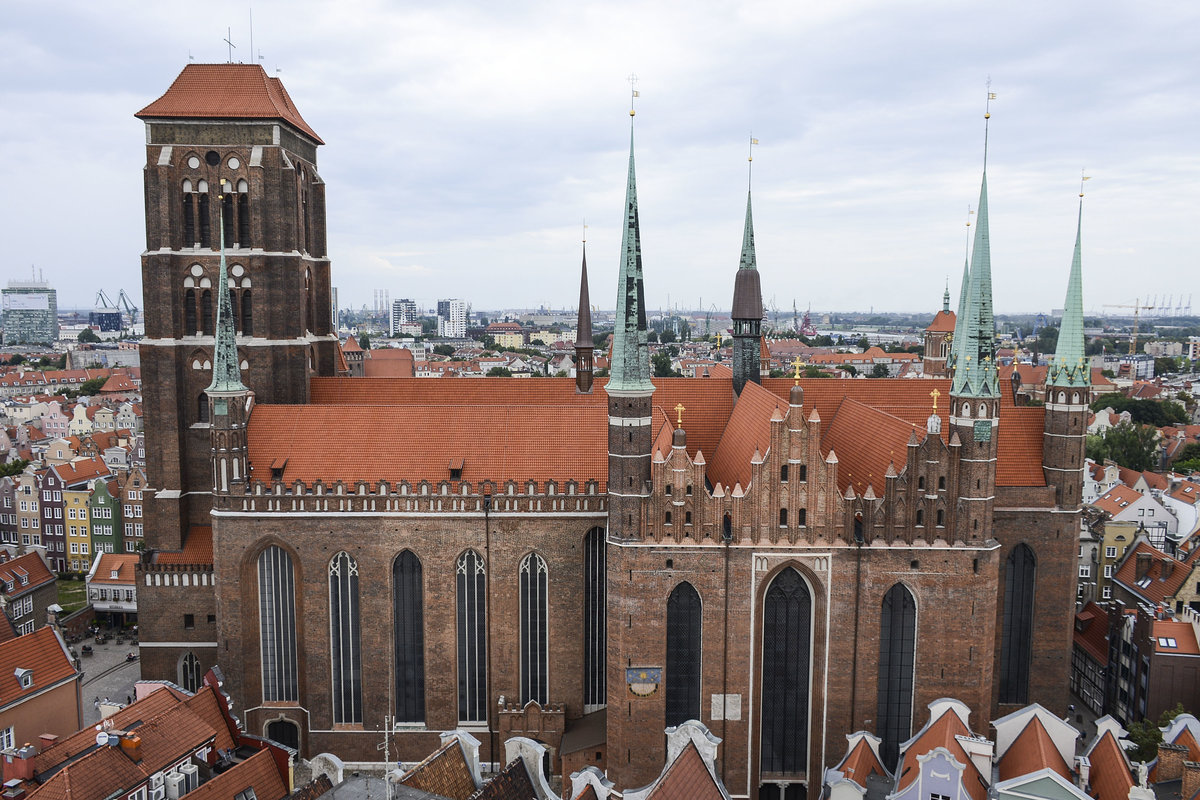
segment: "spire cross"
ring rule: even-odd
[[[940,397],[941,393],[937,388],[930,392],[930,395],[933,399],[933,412],[936,413],[937,411],[938,398]]]
[[[641,95],[636,88],[639,79],[633,72],[628,76],[627,80],[630,84],[631,88],[631,107],[629,112],[631,117],[635,116],[635,112],[633,100]]]
[[[986,82],[987,92],[987,100],[985,104],[985,132],[984,155],[984,170],[986,171],[988,136],[988,128],[990,117],[990,102],[996,98],[996,93],[990,91],[992,83],[990,75],[989,75]]]
[[[681,402],[674,409],[677,413],[677,425],[682,425],[682,414],[686,409]]]
[[[752,182],[753,147],[759,144],[759,140],[751,134],[749,138],[748,153],[748,190]]]
[[[798,355],[797,355],[791,365],[794,369],[794,373],[793,377],[796,385],[798,385],[802,363]]]

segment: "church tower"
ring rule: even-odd
[[[980,542],[991,537],[995,488],[1000,393],[995,358],[995,331],[992,300],[986,164],[986,126],[984,168],[968,281],[955,325],[950,363],[951,372],[950,447],[957,452],[959,500],[955,515],[955,538],[967,542]]]
[[[635,172],[633,132],[631,137],[621,254],[610,376],[605,388],[608,398],[609,422],[608,449],[608,527],[610,540],[628,540],[640,537],[640,522],[643,504],[649,493],[652,434],[652,398],[655,388],[651,380],[646,309],[643,279]]]
[[[583,245],[580,294],[578,308],[575,345],[576,391],[582,394],[591,394],[593,385],[593,351],[594,347],[590,306],[590,299],[586,259],[586,239]]]
[[[1056,504],[1061,508],[1074,510],[1080,508],[1084,465],[1086,426],[1091,386],[1091,367],[1085,351],[1082,296],[1081,249],[1082,192],[1077,231],[1062,321],[1055,354],[1048,368],[1045,395],[1045,419],[1043,449],[1043,467],[1047,484],[1055,487]]]
[[[135,115],[145,123],[147,160],[145,165],[146,249],[141,258],[146,334],[141,344],[147,451],[147,473],[153,497],[147,504],[146,544],[149,550],[179,550],[190,527],[208,525],[212,491],[209,386],[216,386],[216,327],[219,299],[227,294],[219,276],[222,236],[228,252],[228,319],[237,347],[227,354],[257,398],[265,403],[307,403],[310,375],[333,375],[337,343],[331,327],[330,264],[326,251],[325,187],[317,169],[316,149],[323,142],[299,113],[281,82],[254,64],[188,64],[164,94]]]
[[[733,385],[735,392],[739,395],[747,382],[761,383],[760,369],[762,344],[761,337],[761,325],[763,314],[760,279],[756,264],[752,215],[751,194],[748,188],[742,247],[738,270],[736,274],[732,307],[733,335]]]

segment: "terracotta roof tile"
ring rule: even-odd
[[[647,800],[722,800],[723,795],[698,750],[694,742],[689,742],[659,778],[647,796]]]
[[[7,705],[23,697],[38,693],[63,680],[75,676],[76,672],[59,639],[52,628],[45,626],[30,633],[0,643],[0,703]],[[26,688],[21,686],[15,674],[17,670],[32,670],[32,685]]]
[[[744,490],[749,487],[752,476],[751,460],[756,450],[761,454],[766,454],[770,444],[770,421],[772,415],[777,409],[786,414],[788,410],[787,403],[757,384],[751,382],[746,384],[735,406],[706,471],[713,485],[719,482],[729,488],[740,482]]]
[[[906,464],[908,443],[914,432],[919,440],[925,440],[925,429],[847,397],[842,401],[822,435],[821,449],[827,453],[832,449],[838,455],[838,489],[844,493],[852,481],[856,492],[861,494],[869,484],[874,487],[876,495],[882,496],[885,488],[885,476],[890,462],[899,470]]]
[[[439,749],[409,771],[401,778],[400,783],[407,786],[454,800],[467,800],[477,791],[471,771],[464,757],[461,746],[457,739],[452,739]]]
[[[257,800],[280,800],[288,796],[288,792],[270,751],[264,748],[226,772],[215,775],[209,780],[187,795],[190,800],[229,800],[251,787]]]
[[[140,557],[135,554],[118,554],[102,553],[100,557],[99,565],[95,572],[93,580],[102,583],[119,583],[132,585],[135,580],[134,572]],[[113,571],[117,573],[116,578],[112,577]]]
[[[963,788],[973,800],[986,800],[987,790],[981,774],[956,737],[961,736],[972,736],[970,731],[955,712],[947,710],[937,719],[928,724],[904,752],[896,791],[905,789],[917,779],[921,772],[919,757],[929,753],[938,747],[943,747],[950,752],[957,761],[965,767],[961,776]]]
[[[1128,800],[1130,790],[1135,784],[1127,761],[1119,743],[1111,731],[1106,731],[1087,754],[1091,763],[1089,778],[1091,796],[1101,800]]]
[[[1197,641],[1195,630],[1191,623],[1175,620],[1156,620],[1153,624],[1154,649],[1156,654],[1163,655],[1186,655],[1193,656],[1200,655],[1200,648]]]
[[[934,319],[926,329],[926,332],[936,332],[953,333],[956,322],[956,316],[955,312],[942,310],[938,312]]]
[[[836,768],[848,778],[865,789],[867,785],[867,777],[872,774],[887,777],[888,773],[876,755],[875,751],[870,745],[866,737],[862,737]]]
[[[1112,516],[1117,516],[1128,506],[1142,499],[1143,495],[1128,485],[1118,484],[1113,487],[1094,501],[1092,505]],[[1135,472],[1136,475],[1141,475]]]
[[[19,597],[28,592],[54,580],[54,576],[39,555],[35,552],[10,559],[6,556],[0,559],[0,580],[7,583],[11,582],[14,588],[10,591],[5,590],[11,598]]]
[[[1073,635],[1073,643],[1084,649],[1102,667],[1108,664],[1108,616],[1104,609],[1093,601],[1089,601],[1077,615]]]
[[[141,720],[156,718],[180,703],[180,697],[171,689],[164,687],[119,710],[110,717],[115,729],[124,730]],[[41,751],[35,756],[34,767],[35,773],[43,773],[95,746],[95,730],[89,726],[65,738],[61,738],[52,746]]]
[[[532,783],[524,762],[520,757],[512,761],[491,780],[471,796],[473,800],[536,800],[537,794]]]
[[[135,114],[139,118],[275,119],[288,123],[320,144],[324,143],[302,118],[280,80],[269,76],[259,64],[188,64],[162,96]]]
[[[1051,769],[1069,782],[1073,781],[1071,771],[1038,716],[1034,714],[1021,732],[1013,741],[999,762],[998,767],[1000,780],[1007,780],[1029,774],[1044,769]]]
[[[213,564],[212,539],[212,526],[191,526],[182,550],[176,551],[160,552],[156,554],[155,563],[161,564],[196,565],[209,565]]]
[[[1186,564],[1158,550],[1143,539],[1128,549],[1115,575],[1114,579],[1130,591],[1149,603],[1156,604],[1163,602],[1164,598],[1174,597],[1187,580],[1191,570]],[[1151,559],[1148,569],[1140,580],[1137,576],[1138,554],[1148,554]]]

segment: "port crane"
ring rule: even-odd
[[[1129,354],[1135,354],[1137,351],[1136,347],[1139,327],[1139,313],[1143,310],[1152,310],[1155,306],[1141,304],[1139,300],[1135,299],[1135,304],[1104,304],[1108,308],[1132,308],[1134,312],[1133,315],[1133,325],[1129,349]]]

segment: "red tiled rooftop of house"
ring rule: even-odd
[[[846,756],[837,768],[847,778],[866,789],[867,784],[867,777],[872,774],[887,777],[887,771],[879,760],[874,750],[870,745],[866,737],[862,737]]]
[[[16,597],[54,580],[54,576],[50,571],[38,553],[34,552],[12,558],[0,559],[0,581],[13,584],[12,590],[5,590],[10,597]]]
[[[155,563],[173,565],[209,565],[213,564],[212,543],[212,526],[190,526],[182,551],[174,551],[158,552],[155,557]]]
[[[937,313],[930,325],[926,327],[926,332],[932,332],[953,333],[956,322],[956,316],[955,312],[943,310]]]
[[[1195,656],[1200,655],[1200,648],[1197,641],[1195,631],[1191,623],[1175,620],[1156,620],[1153,624],[1152,635],[1154,639],[1155,653],[1161,655],[1180,655]]]
[[[259,800],[281,800],[289,795],[270,751],[264,748],[227,771],[216,775],[187,795],[190,800],[225,800],[242,795],[247,789],[253,789],[253,796]]]
[[[987,792],[982,776],[956,737],[973,735],[954,711],[947,710],[936,720],[931,722],[905,750],[897,787],[897,791],[905,789],[913,783],[921,773],[918,757],[929,753],[938,747],[943,747],[964,767],[961,776],[962,787],[973,800],[986,800]]]
[[[1124,754],[1119,743],[1111,731],[1106,731],[1088,754],[1091,765],[1089,777],[1091,796],[1100,800],[1128,800],[1130,790],[1135,784]]]
[[[135,114],[140,119],[168,118],[253,119],[276,119],[291,125],[319,144],[324,143],[301,116],[280,80],[270,76],[257,64],[193,64],[187,65],[162,96]]]
[[[99,556],[99,563],[94,573],[93,581],[108,584],[115,583],[133,585],[135,581],[134,572],[140,556],[133,554],[124,554],[104,553]]]
[[[1113,517],[1118,515],[1130,505],[1142,499],[1142,494],[1129,486],[1117,484],[1091,504]]]
[[[1108,616],[1104,609],[1093,601],[1089,601],[1076,616],[1073,638],[1074,643],[1080,646],[1097,662],[1102,666],[1108,664]]]
[[[0,700],[6,706],[21,698],[41,692],[65,679],[75,676],[76,671],[53,628],[44,626],[32,632],[0,643]],[[18,670],[32,670],[32,686],[22,687],[16,675]]]
[[[477,791],[471,771],[463,755],[462,748],[457,739],[452,739],[406,773],[399,782],[404,785],[452,800],[466,800]]]
[[[647,800],[723,800],[723,795],[694,743],[689,742],[659,778],[647,796]]]
[[[1174,597],[1187,579],[1191,570],[1186,564],[1158,550],[1146,541],[1137,541],[1135,546],[1128,549],[1116,573],[1114,579],[1149,603],[1158,604],[1168,597]],[[1138,577],[1138,554],[1149,555],[1150,562],[1142,578]]]
[[[999,762],[998,767],[1000,780],[1007,780],[1049,768],[1069,782],[1073,781],[1070,769],[1038,716],[1034,714],[1021,732],[1013,741]]]
[[[504,767],[496,776],[471,796],[473,800],[531,800],[538,797],[522,758],[517,758]]]

